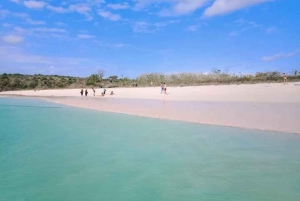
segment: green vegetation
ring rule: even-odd
[[[45,89],[66,88],[77,88],[82,86],[85,85],[85,79],[83,78],[73,77],[69,76],[47,75],[39,75],[41,74],[33,75],[11,74],[0,74],[0,91],[17,90],[39,89]]]
[[[117,87],[128,87],[132,86],[136,81],[133,79],[126,78],[118,79],[118,76],[111,76],[103,80],[104,72],[105,71],[99,70],[99,72],[90,76],[87,78],[83,78],[67,76],[51,75],[42,75],[38,74],[34,75],[10,74],[0,74],[0,91],[20,90],[43,89],[73,88],[102,87],[110,88]]]
[[[191,86],[200,85],[223,84],[229,84],[258,83],[262,83],[267,82],[265,83],[276,82],[283,82],[283,75],[280,73],[275,71],[273,72],[259,72],[255,74],[241,75],[224,73],[219,70],[212,70],[212,72],[207,74],[199,73],[191,73],[163,74],[157,73],[145,74],[141,75],[137,78],[137,82],[139,86],[147,86],[151,85],[151,83],[155,86],[160,85],[161,82],[167,83],[170,86]],[[300,81],[300,76],[296,70],[293,74],[287,75],[288,81]]]
[[[165,82],[170,86],[193,86],[200,85],[223,84],[261,83],[282,82],[283,80],[283,75],[278,72],[259,72],[255,74],[241,75],[225,73],[219,70],[213,69],[211,73],[206,74],[200,73],[185,73],[169,74],[153,73],[140,75],[137,79],[119,78],[115,74],[104,79],[104,71],[100,69],[97,73],[85,78],[67,76],[51,75],[42,75],[38,74],[34,75],[10,74],[0,74],[0,91],[17,90],[42,89],[71,88],[102,87],[108,88],[119,87],[151,86],[159,86],[161,82]],[[289,81],[300,81],[300,75],[296,70],[292,73],[287,75]]]

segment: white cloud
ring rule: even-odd
[[[229,36],[234,37],[232,36],[236,36],[240,33],[236,31],[233,31],[229,33]]]
[[[47,9],[48,9],[54,12],[61,13],[67,13],[69,10],[65,8],[61,7],[57,7],[49,5],[48,4]]]
[[[170,20],[168,21],[164,21],[152,23],[147,22],[143,21],[138,21],[133,24],[132,29],[133,27],[133,32],[138,33],[153,33],[159,30],[163,27],[165,27],[172,24],[179,23],[182,21],[178,20]]]
[[[266,29],[266,33],[269,34],[273,33],[277,31],[277,28],[275,27],[270,27]]]
[[[98,14],[104,18],[106,18],[110,20],[115,21],[121,20],[121,16],[117,14],[114,14],[108,11],[98,11]]]
[[[0,19],[2,19],[6,17],[6,16],[10,14],[10,11],[8,10],[0,10]]]
[[[80,39],[88,39],[95,38],[95,36],[86,34],[79,34],[76,36]]]
[[[20,3],[20,0],[9,0],[12,2],[16,3]]]
[[[35,28],[31,29],[31,30],[39,32],[50,32],[60,33],[64,33],[68,32],[64,29],[52,28]]]
[[[23,18],[28,18],[29,16],[29,14],[25,13],[12,13],[13,16]]]
[[[58,26],[66,26],[66,24],[61,22],[56,22],[55,24]]]
[[[231,12],[244,8],[257,4],[266,2],[274,0],[136,0],[136,4],[134,6],[134,10],[139,10],[143,9],[148,6],[152,5],[156,6],[162,4],[164,8],[157,13],[161,16],[165,16],[182,15],[190,13],[195,11],[203,7],[208,6],[205,11],[203,15],[206,17],[210,17]]]
[[[29,19],[25,20],[30,24],[35,25],[43,25],[47,23],[44,21],[36,21]]]
[[[186,30],[193,32],[197,31],[198,27],[197,25],[191,25],[189,26],[188,26]]]
[[[154,31],[150,31],[149,28],[150,24],[146,22],[142,21],[137,21],[139,22],[134,23],[133,27],[133,31],[137,33],[140,32],[149,33]]]
[[[70,11],[74,11],[82,14],[86,14],[91,11],[91,9],[89,5],[83,4],[73,4],[75,5],[70,5],[69,8]]]
[[[288,53],[279,53],[272,56],[265,56],[260,59],[263,61],[270,61],[282,58],[286,58],[291,57],[299,53],[300,53],[300,49],[297,49],[292,52]]]
[[[117,48],[122,48],[130,45],[127,44],[121,43],[112,44],[106,43],[104,43],[100,41],[94,40],[93,42],[98,45],[102,47]]]
[[[3,23],[2,26],[6,28],[12,27],[11,26],[11,24],[7,23]]]
[[[167,26],[171,24],[179,23],[181,21],[179,20],[168,20],[170,21],[166,21],[151,23],[143,21],[138,21],[133,24],[133,31],[137,33],[140,32],[149,33],[153,33],[157,31],[161,28]]]
[[[18,32],[26,32],[26,30],[22,28],[18,27],[14,27],[14,30]]]
[[[159,4],[168,4],[170,8],[166,8],[166,7],[159,12],[159,15],[163,16],[180,15],[187,14],[192,12],[204,6],[208,2],[212,0],[137,0],[137,2],[135,5],[134,9],[139,10],[143,8],[152,4],[156,5]]]
[[[23,37],[15,35],[9,35],[5,36],[2,38],[5,43],[13,44],[17,44],[21,43],[24,39]]]
[[[118,43],[120,44],[115,44],[111,45],[112,47],[121,48],[127,46],[128,46],[128,44]]]
[[[108,4],[107,7],[108,7],[115,10],[127,9],[131,7],[127,4],[129,3],[124,3],[122,4]]]
[[[86,60],[79,58],[58,57],[48,57],[37,55],[28,54],[19,48],[0,46],[0,62],[24,63],[39,64],[56,65],[60,66],[64,65],[68,65],[72,66],[74,65],[78,65],[82,62],[86,61]],[[7,52],[11,52],[8,55]]]
[[[173,8],[174,12],[177,14],[184,14],[192,12],[203,6],[204,6],[205,3],[209,1],[207,0],[189,0],[181,1],[183,0],[179,1],[178,1],[176,5]]]
[[[168,20],[170,21],[157,22],[153,24],[153,26],[158,27],[164,27],[170,24],[178,23],[181,21],[179,20]]]
[[[210,17],[218,15],[220,15],[228,13],[244,8],[257,4],[264,3],[264,2],[273,1],[271,0],[215,0],[213,4],[205,10],[203,16],[206,17]]]
[[[45,2],[39,1],[24,1],[24,5],[28,8],[37,9],[39,9],[43,8],[46,4]]]

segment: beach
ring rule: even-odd
[[[160,87],[115,88],[107,89],[105,97],[101,96],[103,89],[96,88],[96,95],[94,98],[92,88],[88,89],[89,93],[87,97],[80,97],[80,89],[43,90],[15,91],[0,92],[0,96],[10,96],[31,97],[44,98],[52,102],[71,106],[108,112],[112,112],[156,118],[191,122],[196,123],[228,126],[235,127],[300,134],[300,86],[295,83],[289,83],[285,85],[281,83],[263,84],[227,85],[204,86],[172,87],[167,87],[167,94],[161,94]],[[116,95],[109,95],[112,90]]]

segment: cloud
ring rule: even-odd
[[[90,12],[91,10],[90,6],[85,4],[72,4],[74,5],[70,5],[68,9],[71,11],[74,11],[82,14],[86,14]]]
[[[157,31],[160,27],[166,26],[167,25],[161,22],[154,23],[150,23],[143,21],[138,21],[133,24],[133,32],[138,33],[153,33]]]
[[[183,15],[191,13],[201,8],[208,6],[203,14],[204,17],[210,17],[227,13],[235,11],[244,8],[257,4],[266,2],[274,0],[136,0],[136,4],[134,6],[134,10],[141,10],[148,6],[159,7],[157,6],[162,5],[162,9],[158,12],[158,15],[163,16],[170,16]]]
[[[58,26],[66,26],[66,24],[61,22],[56,22],[55,24]]]
[[[179,20],[168,20],[170,21],[166,21],[153,23],[153,26],[158,27],[164,27],[170,24],[178,23],[181,21]]]
[[[5,43],[14,44],[18,44],[22,42],[23,42],[24,38],[20,36],[12,35],[8,35],[6,36],[5,36],[2,38]]]
[[[207,0],[189,0],[181,1],[183,0],[179,1],[178,1],[176,5],[173,8],[174,12],[177,14],[184,14],[192,12],[203,6],[204,6],[205,3],[209,1]]]
[[[7,23],[3,23],[2,26],[6,28],[12,27],[11,26],[11,24]]]
[[[234,24],[237,24],[238,25],[238,29],[240,30],[236,31],[233,31],[228,34],[231,36],[236,36],[243,32],[253,29],[255,29],[263,27],[263,26],[255,22],[246,20],[243,18],[241,18],[239,19],[235,21],[234,20]]]
[[[229,33],[229,37],[230,35],[231,37],[239,35],[239,32],[235,31],[233,31]]]
[[[139,22],[135,22],[133,26],[133,31],[136,33],[142,32],[146,33],[150,33],[154,31],[150,31],[149,28],[150,24],[146,22],[142,21],[137,21]]]
[[[35,29],[30,29],[38,32],[50,32],[60,33],[64,33],[68,32],[64,29],[52,28],[33,28]]]
[[[134,6],[134,10],[139,10],[143,9],[148,6],[154,4],[155,7],[160,4],[164,5],[163,6],[163,10],[162,8],[158,13],[158,15],[162,16],[166,16],[181,15],[190,13],[204,6],[208,2],[212,0],[137,0],[137,2]]]
[[[98,11],[98,14],[104,18],[106,18],[110,20],[115,21],[121,20],[121,16],[117,14],[114,14],[108,11]]]
[[[57,7],[49,5],[47,5],[47,9],[49,9],[51,11],[59,13],[65,13],[69,12],[69,10],[65,8],[61,7]]]
[[[46,4],[45,2],[39,1],[24,1],[24,5],[28,8],[37,9],[39,9],[43,8]]]
[[[36,21],[29,19],[25,20],[30,24],[35,25],[43,25],[47,23],[44,21]]]
[[[86,73],[92,70],[96,70],[101,64],[93,59],[83,58],[66,57],[52,56],[46,56],[35,54],[31,54],[18,47],[14,46],[0,46],[0,63],[5,65],[0,66],[0,71],[5,72],[12,72],[12,70],[17,70],[17,72],[32,73],[32,74],[39,73],[48,74],[50,73],[70,75],[70,74],[74,74],[78,75],[78,72],[84,72]]]
[[[198,27],[197,25],[191,25],[187,27],[186,30],[189,31],[193,32],[197,31]]]
[[[215,0],[213,4],[204,11],[203,16],[206,17],[210,17],[218,15],[220,15],[236,11],[237,10],[251,6],[256,4],[260,4],[266,2],[271,1],[273,0]]]
[[[300,53],[300,48],[293,51],[294,52],[286,53],[279,53],[272,56],[265,56],[260,59],[263,61],[271,61],[282,58],[286,58],[291,57],[299,53]]]
[[[122,4],[108,4],[107,7],[115,10],[127,9],[131,7],[127,4],[129,3],[124,3]]]
[[[22,28],[18,27],[14,27],[14,30],[18,32],[26,32],[26,30]]]
[[[93,41],[93,42],[98,45],[102,47],[117,48],[122,48],[130,45],[127,44],[121,43],[112,44],[108,43],[104,43],[100,41],[96,40]]]
[[[60,7],[49,5],[47,5],[47,9],[54,12],[58,13],[62,13],[75,12],[79,13],[83,15],[85,15],[87,20],[91,20],[93,19],[91,13],[90,15],[91,9],[91,8],[89,4],[71,4],[73,5],[69,5],[69,7],[65,8],[64,7]],[[63,5],[66,5],[66,3],[63,3]]]
[[[55,28],[48,28],[44,27],[30,28],[25,29],[20,27],[14,27],[14,31],[20,35],[20,34],[25,35],[36,37],[40,37],[39,38],[43,37],[47,38],[52,37],[60,38],[61,39],[70,40],[69,36],[68,38],[67,35],[67,30],[63,29]]]
[[[277,31],[277,28],[275,27],[271,27],[266,29],[266,33],[269,34],[273,33]]]
[[[95,38],[95,36],[86,34],[79,34],[76,36],[80,39],[88,39]]]
[[[0,19],[2,19],[9,15],[10,13],[10,11],[8,10],[0,10]]]
[[[12,2],[16,3],[20,3],[20,0],[9,0]]]
[[[29,14],[25,13],[12,13],[13,16],[21,18],[29,18]]]
[[[151,23],[143,21],[138,21],[133,24],[133,31],[137,33],[141,32],[148,33],[153,33],[157,31],[161,28],[167,26],[171,24],[178,23],[181,21],[179,20],[168,20],[170,21],[166,21]]]

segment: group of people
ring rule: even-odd
[[[85,93],[86,98],[88,95],[88,91],[86,88],[85,92],[82,88],[80,92],[80,93],[82,97]],[[106,92],[106,91],[105,87],[103,91],[101,94],[103,96],[105,96]],[[92,87],[93,95],[94,97],[96,93],[96,90],[93,88]],[[115,94],[112,90],[110,94],[111,95],[115,95]]]
[[[161,95],[163,93],[167,94],[167,87],[166,83],[161,83]]]

